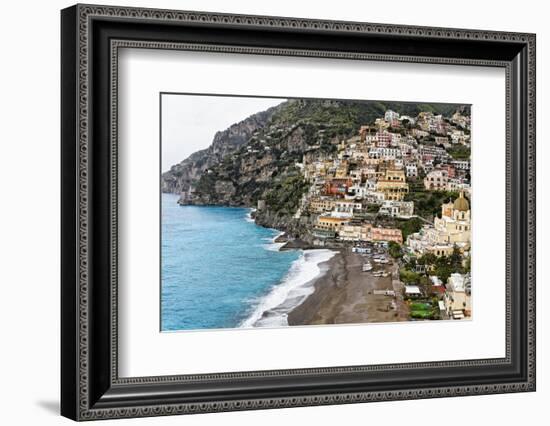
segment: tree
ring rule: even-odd
[[[437,265],[435,269],[435,273],[443,282],[447,282],[450,276],[453,271],[450,265],[442,264],[444,265]]]
[[[418,284],[420,281],[420,276],[418,273],[408,270],[404,269],[400,269],[400,280],[408,284]]]
[[[380,205],[378,204],[368,204],[366,209],[367,213],[378,213],[379,209],[380,209]]]
[[[451,262],[451,257],[447,256],[442,256],[437,258],[436,257],[434,273],[444,282],[447,282],[449,277],[450,277],[451,273],[456,272],[453,268]]]
[[[395,242],[391,241],[390,240],[388,250],[390,255],[394,258],[399,259],[397,258],[402,258],[403,256],[401,245]]]
[[[265,197],[267,205],[272,212],[288,215],[294,214],[299,205],[302,195],[308,190],[308,185],[300,174],[293,176],[286,176],[283,180],[276,183],[267,193]]]
[[[467,273],[471,271],[471,256],[470,256],[465,259],[465,261],[464,272]]]
[[[397,221],[396,226],[402,231],[403,241],[406,241],[407,237],[412,234],[417,232],[421,229],[422,225],[421,219],[416,217],[406,220],[401,220]]]
[[[436,256],[432,253],[427,253],[425,254],[419,258],[418,257],[417,263],[424,265],[433,265],[435,264],[437,260],[437,256]]]
[[[450,263],[453,269],[457,271],[462,270],[462,256],[459,249],[458,248],[455,243],[453,250],[453,251],[450,257]]]
[[[429,278],[425,275],[421,275],[420,278],[419,284],[423,286],[427,286],[431,285],[431,282]]]
[[[425,290],[426,294],[431,294],[432,292],[432,284],[430,279],[426,275],[422,275],[421,274],[419,283]]]
[[[471,153],[469,147],[462,145],[457,145],[448,149],[448,151],[447,151],[452,158],[456,160],[470,160]]]
[[[405,195],[404,201],[414,201],[415,213],[423,218],[430,219],[439,213],[442,204],[450,199],[455,199],[460,195],[456,192],[452,191],[418,191],[414,192],[410,192]]]

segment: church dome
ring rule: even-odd
[[[470,208],[468,200],[465,198],[463,193],[461,190],[459,198],[457,198],[454,202],[453,208],[456,210],[461,211],[468,211]]]

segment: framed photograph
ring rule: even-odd
[[[84,420],[535,391],[535,34],[516,33],[87,5],[77,5],[61,11],[62,87],[62,340],[61,413],[69,419]]]

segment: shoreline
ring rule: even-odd
[[[312,246],[299,238],[293,238],[289,236],[287,231],[257,223],[254,216],[256,209],[250,207],[245,220],[258,226],[276,232],[270,243],[265,246],[265,250],[272,250],[280,252],[294,250],[301,252],[300,256],[290,266],[285,276],[264,295],[260,297],[252,311],[238,327],[245,328],[253,328],[281,326],[289,326],[288,319],[289,313],[302,304],[315,290],[314,283],[328,271],[323,265],[327,264],[338,252],[329,248]]]
[[[294,220],[290,217],[277,217],[277,219],[264,217],[261,221],[257,207],[242,205],[203,204],[187,203],[182,203],[178,199],[177,204],[183,207],[187,206],[196,207],[212,207],[235,208],[240,208],[248,210],[244,220],[260,227],[273,230],[277,232],[276,240],[272,243],[282,243],[280,247],[280,251],[291,250],[310,250],[323,249],[336,250],[341,247],[321,246],[316,246],[306,241],[306,240],[301,232],[297,237],[292,237],[291,226],[289,226]]]
[[[287,274],[264,295],[257,300],[247,318],[240,323],[239,328],[249,328],[333,324],[350,324],[396,322],[408,320],[408,309],[399,298],[379,294],[375,294],[375,290],[393,290],[392,277],[375,277],[370,273],[361,271],[365,259],[360,254],[352,253],[347,247],[313,246],[302,239],[289,236],[288,230],[260,223],[256,219],[256,210],[252,207],[243,207],[248,210],[244,220],[260,227],[272,230],[276,233],[264,249],[276,251],[299,250],[302,255],[290,265]],[[392,273],[395,266],[384,266],[376,265],[376,269]]]
[[[289,313],[304,302],[310,294],[314,292],[313,282],[326,271],[319,266],[328,262],[336,254],[331,250],[302,250],[301,255],[290,265],[289,269],[280,282],[272,286],[266,294],[258,298],[247,318],[240,323],[239,328],[276,327],[289,325],[287,318]]]
[[[314,279],[312,283],[314,290],[304,301],[288,313],[288,325],[293,326],[300,325],[349,324],[391,322],[408,321],[408,310],[401,300],[381,294],[375,294],[375,290],[393,290],[392,277],[375,277],[370,273],[361,271],[364,259],[361,255],[344,250],[339,250],[333,257],[319,266],[325,272]],[[381,270],[392,272],[393,266],[376,266]]]

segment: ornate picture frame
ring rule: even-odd
[[[61,11],[62,91],[62,177],[61,386],[61,414],[74,420],[86,420],[242,410],[531,391],[535,390],[535,34],[345,22],[87,5],[77,5]],[[118,373],[117,271],[118,247],[117,125],[118,51],[121,47],[199,51],[377,61],[484,66],[503,68],[506,73],[506,352],[504,358],[375,365],[331,366],[320,368],[121,378]]]

